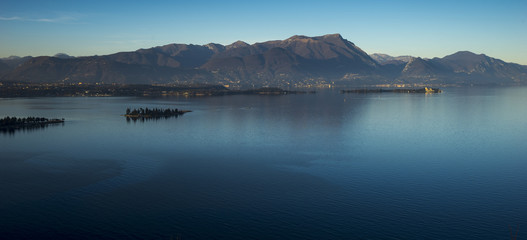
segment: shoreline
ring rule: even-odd
[[[352,93],[359,93],[363,94],[372,93],[423,93],[427,94],[436,93],[440,93],[444,92],[441,89],[437,88],[431,88],[426,87],[422,88],[404,88],[384,89],[380,88],[376,89],[363,88],[361,89],[341,90],[340,92],[341,94]]]

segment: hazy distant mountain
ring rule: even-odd
[[[5,74],[9,73],[9,72],[13,69],[9,67],[9,65],[1,61],[0,62],[0,77],[1,77]]]
[[[200,66],[207,62],[216,51],[209,46],[190,45],[182,44],[171,44],[167,45],[148,49],[143,49],[132,52],[122,52],[106,56],[107,59],[123,63],[130,64],[150,65],[163,66],[175,68],[195,68]]]
[[[76,58],[74,57],[64,53],[58,53],[56,54],[52,57],[64,59],[67,59]]]
[[[0,58],[0,62],[1,62],[8,65],[9,67],[14,69],[15,68],[26,61],[27,61],[33,57],[29,56],[24,57],[14,56],[9,56],[11,57],[4,58]]]
[[[501,60],[489,57],[482,54],[478,55],[467,51],[461,51],[454,54],[441,58],[437,58],[426,60],[418,58],[414,58],[407,63],[404,68],[398,80],[403,81],[422,82],[434,81],[444,84],[518,84],[527,82],[527,66],[511,63],[507,63]]]
[[[219,84],[242,88],[266,86],[288,87],[309,86],[324,84],[351,85],[405,83],[444,84],[527,84],[527,67],[468,52],[459,52],[442,58],[424,59],[407,56],[393,57],[383,54],[375,54],[369,55],[339,34],[330,34],[325,36],[311,37],[296,35],[284,40],[277,40],[251,44],[239,41],[226,46],[213,43],[204,45],[182,44],[172,44],[129,52],[123,52],[102,56],[80,57],[76,58],[63,54],[58,54],[53,57],[0,58],[0,80],[5,81],[36,82],[49,82],[128,83],[160,84],[196,83]]]
[[[24,57],[14,56],[9,56],[11,57],[4,58],[0,58],[0,80],[2,80],[4,76],[8,74],[12,71],[17,67],[26,61],[27,61],[33,57],[28,56]]]
[[[369,56],[380,64],[400,64],[409,62],[414,57],[410,56],[402,56],[394,57],[386,54],[374,53],[376,54],[372,54]]]
[[[209,74],[201,70],[174,68],[164,66],[133,64],[129,64],[111,60],[104,56],[100,57],[88,57],[69,59],[63,59],[52,57],[36,57],[26,62],[8,74],[4,76],[4,79],[11,80],[15,79],[22,82],[29,82],[44,83],[48,82],[71,83],[76,83],[80,82],[89,83],[117,83],[140,84],[150,84],[166,82],[186,82],[189,80],[196,80],[205,79],[203,82],[210,78]]]
[[[466,51],[462,51],[445,57],[441,59],[441,63],[452,71],[459,74],[460,73],[468,75],[480,75],[481,77],[486,76],[501,78],[509,78],[513,79],[517,76],[525,73],[526,66],[524,66],[517,64],[507,63],[501,60],[489,57],[483,54],[476,55],[476,54]]]

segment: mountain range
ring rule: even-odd
[[[135,84],[206,84],[223,85],[235,88],[246,88],[268,86],[288,88],[325,85],[356,86],[384,84],[473,85],[514,85],[527,83],[527,66],[506,62],[480,54],[463,51],[441,58],[426,59],[409,56],[394,57],[384,54],[368,54],[339,34],[330,34],[322,36],[312,37],[296,35],[284,40],[277,40],[251,44],[239,41],[226,45],[212,43],[204,45],[182,44],[172,44],[129,52],[122,52],[102,56],[72,57],[62,53],[54,56],[26,57],[13,57],[0,59],[0,81],[7,82],[42,83],[112,83]]]

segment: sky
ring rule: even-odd
[[[122,51],[131,51],[174,43],[197,44],[218,43],[226,45],[241,40],[251,44],[271,40],[281,40],[296,35],[316,36],[338,33],[368,53],[383,53],[395,56],[408,55],[425,58],[442,57],[461,51],[470,51],[511,62],[527,65],[527,0],[504,0],[488,1],[484,0],[384,1],[377,0],[365,1],[304,0],[258,1],[203,0],[181,1],[116,1],[106,0],[81,1],[3,0],[0,4],[0,57],[17,56],[51,56],[57,53],[64,53],[74,56],[104,55]]]

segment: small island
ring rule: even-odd
[[[189,110],[169,109],[170,108],[164,109],[160,109],[156,108],[152,109],[146,108],[132,109],[128,108],[127,107],[126,112],[124,115],[127,119],[128,120],[146,119],[157,119],[164,118],[177,117],[191,111]]]
[[[27,117],[23,118],[11,117],[8,116],[0,119],[0,131],[4,132],[9,131],[13,131],[19,129],[32,129],[46,127],[47,125],[54,124],[64,123],[65,122],[64,118],[60,119],[51,119],[40,117]]]
[[[423,93],[427,94],[432,93],[440,93],[443,91],[437,88],[430,88],[426,87],[424,88],[413,89],[405,88],[385,89],[359,89],[345,90],[341,90],[341,93]]]

